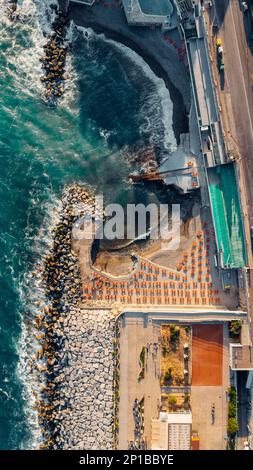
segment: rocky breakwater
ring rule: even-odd
[[[17,9],[17,0],[8,0],[6,4],[6,12],[9,19],[9,20],[14,21],[18,18]]]
[[[62,199],[62,208],[58,223],[53,232],[53,245],[45,259],[41,277],[42,286],[46,295],[46,302],[39,315],[35,318],[36,338],[40,346],[32,360],[32,371],[39,385],[36,389],[35,404],[43,437],[42,449],[113,449],[117,442],[117,414],[119,395],[118,371],[119,361],[118,355],[119,333],[115,320],[117,312],[115,308],[96,306],[89,307],[81,305],[82,285],[77,257],[72,248],[72,234],[73,224],[88,211],[92,218],[94,211],[94,195],[84,188],[76,185],[65,190]]]
[[[114,342],[115,332],[115,313],[113,309],[104,308],[88,309],[84,307],[71,310],[69,316],[64,319],[62,326],[65,337],[64,349],[67,359],[67,364],[57,378],[57,382],[61,387],[61,395],[59,403],[69,403],[64,412],[57,410],[55,418],[57,420],[64,449],[113,449],[115,445],[115,436],[114,432],[115,416],[114,371],[115,346]]]
[[[44,73],[41,79],[45,86],[45,97],[49,105],[54,105],[57,99],[63,95],[65,86],[64,83],[69,78],[68,74],[65,70],[66,58],[69,45],[66,39],[67,30],[69,25],[68,15],[60,11],[59,12],[56,19],[53,24],[53,31],[50,32],[47,44],[43,45],[44,55],[39,59],[42,63],[42,68]]]

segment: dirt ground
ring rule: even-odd
[[[222,375],[223,353],[223,326],[218,324],[210,325],[205,325],[194,325],[192,335],[192,385],[195,386],[197,385],[202,386],[204,385],[209,386],[222,385]]]
[[[191,336],[190,329],[186,331],[185,328],[186,327],[174,325],[162,325],[161,330],[162,343],[161,366],[161,385],[176,386],[184,385],[185,382],[184,377],[184,345],[188,344],[190,349]],[[178,339],[173,341],[173,333],[178,333]],[[173,328],[173,332],[171,333],[171,328]]]
[[[143,243],[136,243],[132,244],[127,247],[117,251],[101,251],[98,255],[94,265],[97,268],[113,275],[120,275],[129,274],[133,268],[133,264],[131,258],[131,253],[135,253],[165,268],[176,269],[178,264],[179,257],[182,258],[183,251],[190,251],[192,242],[195,239],[197,231],[201,229],[201,222],[198,205],[196,203],[195,208],[195,216],[184,223],[182,223],[180,230],[180,241],[177,248],[166,250],[164,248],[164,243],[161,239],[148,241]],[[119,242],[118,247],[123,246],[123,242]],[[115,249],[116,244],[111,246]]]
[[[173,250],[165,247],[160,240],[131,245],[113,251],[105,250],[98,253],[95,263],[92,264],[90,253],[92,247],[86,241],[77,243],[73,247],[79,256],[81,273],[83,281],[83,300],[114,302],[131,305],[153,304],[158,305],[211,305],[234,309],[239,306],[237,286],[232,287],[229,292],[223,290],[219,273],[215,265],[215,236],[211,218],[210,210],[206,208],[200,211],[196,203],[192,218],[186,223],[181,225],[181,232],[180,243]]]

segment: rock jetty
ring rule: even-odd
[[[87,189],[74,184],[63,192],[62,207],[57,226],[53,229],[53,245],[45,258],[41,276],[43,288],[46,294],[47,303],[43,307],[40,315],[35,317],[36,338],[40,346],[32,360],[32,371],[39,385],[34,390],[36,400],[35,404],[43,437],[42,449],[113,449],[117,444],[118,423],[117,418],[119,395],[119,330],[115,319],[118,312],[116,307],[97,305],[90,306],[81,304],[82,286],[77,257],[72,248],[71,236],[73,225],[79,216],[83,216],[82,207],[92,215],[94,208],[94,195]],[[76,209],[78,205],[78,216]]]
[[[42,63],[42,68],[44,73],[41,79],[45,86],[45,97],[49,105],[54,105],[57,99],[63,95],[65,86],[64,85],[65,80],[69,78],[68,74],[65,70],[66,59],[69,46],[68,42],[66,40],[66,35],[69,24],[68,15],[63,12],[59,11],[57,17],[52,26],[53,28],[49,35],[48,42],[43,46],[44,54],[40,59]]]
[[[17,0],[9,0],[7,3],[7,7],[6,9],[7,15],[9,19],[9,20],[14,21],[16,20],[18,16],[17,11]]]

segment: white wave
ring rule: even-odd
[[[17,374],[19,379],[23,386],[23,396],[25,404],[24,410],[29,427],[32,435],[30,441],[26,444],[26,448],[33,449],[37,449],[43,441],[37,413],[35,409],[36,393],[39,397],[41,387],[43,384],[43,376],[39,377],[35,374],[32,368],[32,357],[42,348],[39,342],[36,338],[37,331],[33,326],[36,317],[41,314],[44,307],[48,304],[42,284],[40,267],[43,259],[46,253],[52,246],[53,240],[52,229],[59,221],[59,214],[62,207],[61,202],[53,194],[44,207],[46,215],[38,233],[32,240],[34,253],[38,258],[37,263],[31,271],[27,271],[17,284],[17,289],[22,307],[22,309],[25,313],[20,313],[21,329],[21,335],[17,344],[17,352],[19,356],[19,361],[17,369]],[[44,360],[36,362],[42,365]]]
[[[8,394],[9,393],[4,390],[5,389],[0,388],[0,394],[4,395],[9,400],[15,401],[15,400],[12,396]]]
[[[163,122],[165,134],[165,138],[164,143],[165,147],[171,150],[172,148],[176,149],[176,141],[172,126],[172,122],[173,104],[170,98],[169,92],[165,85],[164,81],[156,76],[144,59],[131,49],[121,44],[111,40],[106,40],[114,45],[113,46],[121,50],[125,54],[140,68],[147,78],[155,84],[157,94],[159,97],[162,109],[163,115]],[[150,99],[147,104],[143,106],[143,110],[146,115],[152,116],[152,113],[155,113],[156,109],[157,102],[155,99],[153,102],[153,109],[150,109],[151,104]],[[150,120],[148,124],[150,125]]]
[[[36,93],[42,93],[43,89],[40,79],[42,74],[41,65],[39,59],[43,54],[43,46],[45,42],[45,38],[43,32],[47,34],[51,29],[51,25],[54,19],[54,14],[50,8],[50,5],[59,3],[54,0],[19,0],[17,9],[18,17],[17,21],[13,22],[9,22],[8,28],[8,18],[5,14],[2,17],[0,32],[0,44],[8,40],[8,61],[7,66],[8,72],[11,76],[17,89],[25,90],[26,93],[32,95]]]
[[[163,79],[157,77],[150,67],[140,55],[128,47],[111,39],[106,38],[104,34],[97,34],[90,28],[86,28],[78,25],[77,29],[83,34],[84,38],[88,41],[98,37],[103,39],[103,40],[117,49],[123,54],[129,58],[131,62],[135,64],[142,72],[156,87],[156,91],[154,95],[149,97],[147,103],[143,103],[143,114],[147,117],[146,124],[148,125],[143,127],[144,132],[150,131],[151,127],[151,118],[157,113],[158,97],[160,102],[163,116],[164,134],[164,146],[170,151],[177,149],[176,139],[174,134],[172,125],[173,121],[173,106],[168,89],[167,89]],[[157,132],[158,128],[153,130]],[[138,73],[137,69],[136,73]]]
[[[17,12],[19,16],[17,22],[10,22],[4,12],[6,9],[0,7],[3,17],[0,23],[0,44],[7,40],[9,46],[8,61],[7,67],[9,73],[13,80],[14,86],[30,95],[37,95],[44,99],[44,86],[40,79],[43,74],[40,59],[44,54],[43,47],[47,41],[46,37],[52,30],[52,25],[56,17],[56,11],[51,9],[51,5],[58,6],[58,0],[19,0]],[[67,105],[74,102],[76,87],[75,83],[77,78],[72,62],[72,58],[69,53],[66,60],[65,69],[70,78],[65,83],[65,93],[62,100],[59,100],[59,104]],[[67,33],[67,41],[70,43],[74,35],[74,25],[72,22]],[[21,31],[22,35],[22,43],[20,44],[16,37]],[[6,24],[12,27],[6,29]]]
[[[74,111],[75,105],[78,101],[78,90],[77,85],[78,75],[75,69],[73,62],[73,56],[69,53],[66,58],[65,69],[68,74],[68,78],[65,82],[65,90],[62,98],[59,103],[66,107],[70,106],[73,113]],[[74,22],[71,20],[66,36],[66,40],[69,44],[73,44],[76,38],[77,30]],[[75,113],[78,113],[77,109]]]

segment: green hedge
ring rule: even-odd
[[[234,450],[235,448],[235,438],[237,431],[238,433],[239,428],[237,420],[237,395],[235,387],[230,386],[228,393],[229,396],[228,411],[227,431],[228,437],[228,449],[230,450]]]
[[[237,419],[233,417],[228,419],[227,432],[229,436],[233,436],[237,433],[239,429],[237,421]]]

